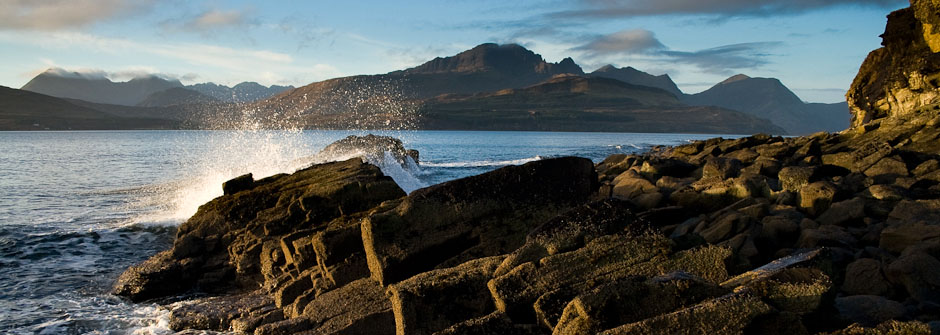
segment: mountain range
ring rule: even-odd
[[[210,83],[184,86],[179,81],[148,77],[120,83],[51,69],[33,79],[23,89],[54,96],[87,101],[69,100],[74,104],[94,109],[110,110],[110,115],[121,115],[122,106],[135,106],[126,116],[164,118],[203,128],[235,127],[220,121],[235,122],[233,115],[247,115],[270,127],[339,128],[379,128],[580,131],[628,131],[663,132],[804,134],[819,131],[839,131],[848,127],[849,115],[845,104],[806,104],[776,79],[735,76],[699,94],[684,94],[668,75],[655,76],[630,67],[618,68],[610,64],[587,74],[570,57],[556,63],[547,62],[539,55],[517,44],[502,45],[487,43],[449,57],[439,57],[412,68],[376,75],[362,75],[325,80],[297,88],[243,83],[230,88]],[[242,106],[232,102],[254,101]],[[186,112],[199,112],[198,118]]]
[[[117,105],[150,107],[182,104],[222,102],[234,103],[251,102],[263,99],[293,88],[292,86],[280,86],[274,85],[267,87],[254,82],[244,82],[231,87],[210,83],[206,83],[184,86],[178,79],[169,79],[154,75],[134,78],[126,82],[115,82],[101,75],[92,75],[75,72],[70,72],[57,68],[51,68],[36,76],[20,89],[56,97],[82,100],[90,102]]]
[[[127,107],[137,111],[129,111],[123,107],[119,108],[120,112],[109,112],[107,107],[84,102],[76,103],[72,101],[23,90],[0,86],[0,130],[94,130],[117,129],[175,129],[181,127],[181,122],[174,120],[170,117],[162,116],[172,114],[165,110],[148,109],[136,107]]]

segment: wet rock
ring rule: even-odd
[[[364,136],[351,135],[345,138],[332,143],[320,151],[310,160],[314,162],[319,162],[356,157],[365,157],[370,161],[374,162],[382,158],[387,152],[400,163],[404,164],[408,158],[418,163],[419,159],[419,153],[415,150],[409,150],[405,148],[401,140],[393,137],[369,134]]]
[[[119,296],[123,296],[135,302],[162,297],[178,293],[188,289],[194,280],[192,272],[197,267],[192,260],[186,260],[178,261],[173,258],[172,251],[168,250],[160,253],[140,264],[131,267],[121,274],[114,285],[112,293]]]
[[[539,224],[587,200],[596,189],[596,175],[591,160],[570,157],[536,161],[520,166],[505,167],[489,173],[448,182],[415,191],[397,207],[384,213],[376,213],[362,222],[363,242],[372,278],[383,284],[390,284],[445,263],[456,265],[472,258],[508,253],[523,244],[525,235]]]
[[[495,310],[493,303],[486,286],[496,268],[506,257],[497,256],[474,260],[453,268],[434,270],[420,274],[393,285],[388,288],[396,323],[396,334],[431,334],[467,320],[484,316]]]
[[[251,189],[254,183],[253,175],[250,173],[232,179],[223,183],[222,186],[224,195],[229,195],[234,194],[241,191]]]
[[[873,327],[883,322],[904,317],[906,310],[902,304],[880,296],[872,295],[855,295],[835,299],[835,305],[841,317],[859,325],[869,327]]]
[[[891,284],[885,279],[881,262],[874,259],[864,258],[855,261],[849,264],[846,269],[845,280],[841,289],[847,294],[852,295],[874,295],[885,296],[890,292]]]

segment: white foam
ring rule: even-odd
[[[457,168],[478,167],[492,167],[524,164],[529,162],[541,160],[544,158],[540,156],[536,156],[532,157],[512,160],[506,160],[494,161],[490,160],[476,161],[454,162],[441,163],[429,162],[422,162],[420,165],[430,167]]]
[[[371,164],[378,166],[382,170],[384,174],[392,178],[406,193],[410,193],[415,190],[429,186],[426,182],[420,180],[416,175],[420,174],[420,168],[411,157],[406,156],[404,164],[399,163],[392,153],[385,151],[380,160],[372,162],[373,158],[367,158]]]

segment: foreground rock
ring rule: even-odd
[[[940,327],[940,132],[940,109],[914,107],[936,105],[935,87],[912,88],[920,76],[932,78],[937,10],[935,2],[924,0],[891,15],[883,51],[876,51],[863,68],[849,98],[856,111],[856,127],[841,133],[788,138],[759,135],[731,140],[713,139],[638,155],[613,155],[597,165],[581,158],[559,158],[529,163],[418,190],[407,196],[376,168],[357,159],[313,166],[295,173],[255,181],[248,175],[225,183],[225,195],[205,205],[180,228],[174,247],[126,271],[115,284],[115,293],[137,301],[151,299],[166,302],[181,294],[200,293],[210,296],[170,304],[173,329],[215,329],[261,334],[772,334],[925,334]],[[890,98],[878,98],[877,91],[883,88]],[[900,38],[915,39],[907,48]]]

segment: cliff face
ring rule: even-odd
[[[911,0],[911,7],[894,12],[889,15],[886,30],[882,37],[884,47],[871,52],[864,62],[847,95],[848,103],[853,115],[852,126],[857,127],[865,125],[874,120],[887,117],[904,117],[918,114],[931,109],[940,108],[940,14],[940,0]]]

